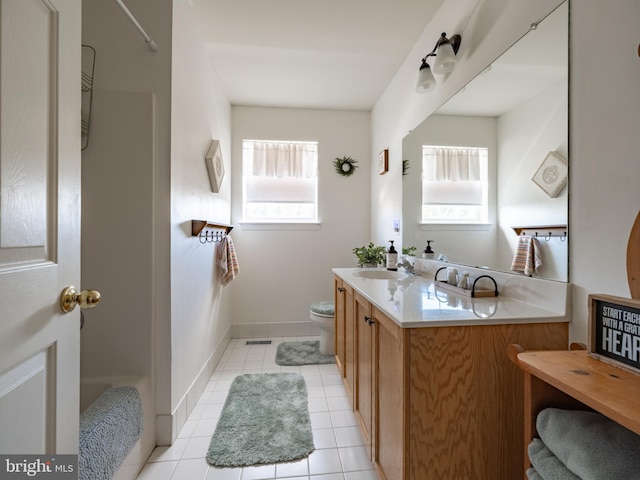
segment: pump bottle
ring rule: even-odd
[[[393,244],[395,241],[390,241],[391,245],[386,255],[386,266],[387,270],[397,271],[398,255],[396,250]]]

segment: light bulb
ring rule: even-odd
[[[434,77],[430,67],[426,60],[423,60],[419,72],[416,88],[416,93],[425,93],[431,90],[435,87],[436,83],[435,77]]]
[[[457,63],[457,59],[451,43],[448,40],[439,45],[436,54],[433,69],[433,73],[442,74],[448,73],[454,70]]]

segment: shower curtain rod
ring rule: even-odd
[[[123,2],[123,0],[114,0],[133,24],[142,36],[147,44],[150,50],[154,52],[158,51],[158,46],[153,40],[145,31],[136,19]]]

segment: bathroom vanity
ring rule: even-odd
[[[498,274],[494,276],[502,292],[496,298],[473,298],[440,289],[429,272],[419,276],[397,274],[392,278],[366,278],[357,273],[363,269],[335,268],[334,272],[336,316],[336,360],[370,454],[381,479],[394,480],[412,479],[491,480],[521,478],[523,462],[523,376],[505,354],[508,344],[516,343],[529,350],[566,349],[568,344],[567,284]]]

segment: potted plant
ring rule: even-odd
[[[375,267],[384,262],[386,251],[384,246],[375,246],[371,241],[368,246],[357,247],[353,249],[353,253],[357,256],[357,267]]]

